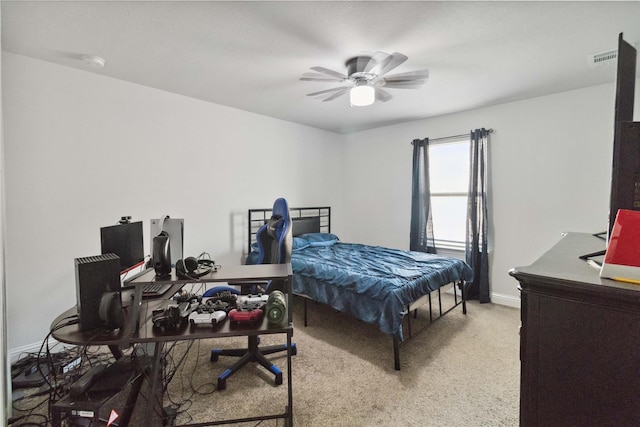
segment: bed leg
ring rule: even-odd
[[[308,324],[307,309],[307,298],[303,298],[304,304],[303,302],[304,308],[304,325],[306,328]]]
[[[439,312],[439,317],[442,317],[442,309],[441,292],[441,288],[438,288],[438,294]],[[455,293],[455,290],[454,291]]]
[[[454,282],[454,302],[456,307],[458,304],[458,296],[456,288],[456,286],[459,287],[461,282]]]
[[[395,370],[400,370],[400,362],[399,347],[399,343],[398,341],[394,336],[393,341],[394,361],[394,366]]]
[[[463,310],[463,314],[467,314],[466,300],[465,295],[465,282],[463,281],[461,281],[460,290],[461,288],[461,295]]]
[[[432,323],[433,322],[432,307],[431,293],[429,293],[428,296],[429,309],[429,313],[430,323]]]

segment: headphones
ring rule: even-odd
[[[176,264],[176,273],[178,277],[185,279],[193,279],[195,280],[213,271],[217,271],[215,261],[208,259],[197,259],[194,257],[189,257],[178,260]],[[201,266],[205,267],[204,269],[200,269]]]

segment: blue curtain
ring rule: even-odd
[[[477,299],[482,303],[490,302],[487,222],[488,218],[487,211],[487,147],[489,131],[482,128],[470,132],[470,182],[468,196],[466,236],[466,261],[473,270],[473,280],[467,284],[465,297],[469,299]]]
[[[430,197],[428,148],[429,142],[428,138],[412,141],[413,149],[412,184],[412,194],[410,236],[410,250],[431,253],[436,253],[433,232]]]

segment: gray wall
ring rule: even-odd
[[[380,242],[393,247],[409,248],[411,141],[416,138],[456,135],[481,127],[496,129],[489,141],[490,223],[490,265],[492,284],[492,301],[519,307],[518,283],[507,274],[509,269],[531,263],[559,239],[562,231],[599,232],[607,228],[612,154],[614,100],[615,84],[603,85],[449,115],[350,135],[345,138],[347,145],[346,161],[349,166],[345,172],[346,200],[359,202],[349,204],[349,215],[368,219],[350,222],[349,239],[369,243]],[[636,121],[640,116],[640,94],[636,93]]]
[[[185,219],[185,254],[195,256],[206,250],[221,264],[240,264],[246,245],[246,212],[248,208],[270,207],[276,197],[286,197],[291,206],[330,204],[340,213],[343,163],[343,144],[338,135],[165,92],[9,53],[3,52],[3,95],[5,126],[7,223],[6,252],[8,346],[13,351],[43,340],[53,319],[64,310],[75,305],[74,258],[100,254],[100,227],[114,224],[123,214],[144,221],[145,249],[149,251],[149,220],[166,214]],[[336,230],[340,228],[340,219],[336,218]]]

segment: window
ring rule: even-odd
[[[456,249],[464,249],[466,230],[466,222],[470,164],[469,159],[470,143],[467,136],[453,140],[449,139],[445,142],[429,144],[429,172],[431,196],[431,207],[434,236],[436,247]]]

